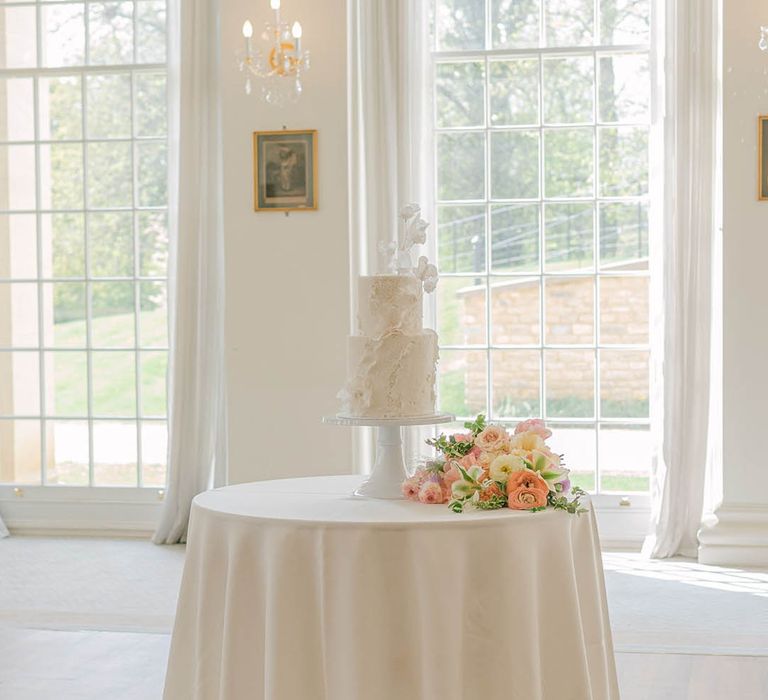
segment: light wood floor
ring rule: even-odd
[[[81,632],[44,630],[0,629],[0,698],[6,700],[155,700],[161,697],[169,640],[166,634],[85,631]],[[618,653],[617,660],[622,700],[768,700],[768,657],[709,656],[672,654]]]

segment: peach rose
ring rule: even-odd
[[[510,473],[507,482],[507,493],[511,495],[514,492],[520,489],[531,490],[537,490],[542,492],[546,501],[546,496],[549,490],[549,486],[545,480],[536,472],[528,469],[524,469]]]
[[[508,494],[508,506],[510,509],[527,510],[546,506],[547,501],[547,497],[546,493],[538,489],[529,489],[524,487],[520,487]]]
[[[515,429],[515,434],[526,432],[532,432],[539,435],[544,440],[548,439],[552,434],[551,430],[547,429],[544,421],[540,419],[529,419],[518,424]]]
[[[505,429],[500,426],[490,425],[480,432],[475,439],[475,445],[483,451],[498,453],[507,449],[509,444],[509,435]]]
[[[444,493],[442,487],[438,481],[428,480],[422,484],[418,494],[418,499],[421,503],[428,504],[440,504],[444,502]]]
[[[540,451],[546,448],[544,441],[538,433],[528,431],[516,434],[510,441],[510,448],[523,450],[529,452],[536,450]]]
[[[488,486],[483,488],[479,493],[479,500],[484,502],[489,500],[493,497],[498,496],[502,496],[503,492],[495,482],[493,482]]]

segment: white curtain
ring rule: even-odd
[[[397,212],[407,202],[419,202],[428,222],[433,211],[432,180],[433,176],[431,135],[432,75],[429,47],[429,3],[422,0],[350,0],[348,18],[350,130],[350,225],[352,324],[354,328],[357,276],[385,271],[385,262],[379,250],[379,243],[392,241],[397,235]],[[356,431],[356,466],[366,472],[371,465],[371,431]],[[417,437],[406,435],[406,451],[417,441]],[[432,221],[428,236],[434,242],[436,222]],[[426,253],[433,261],[435,251],[427,249]]]
[[[718,16],[717,3],[697,0],[657,3],[666,24],[663,45],[657,47],[656,73],[662,98],[657,116],[658,136],[664,141],[656,165],[663,177],[655,202],[664,202],[654,223],[661,255],[654,293],[654,385],[657,391],[653,404],[655,442],[657,447],[653,485],[653,532],[646,540],[644,552],[655,557],[697,554],[697,532],[701,524],[708,464],[717,453],[716,412],[720,396],[712,344],[717,316],[713,312],[713,264],[717,225]]]
[[[169,221],[171,240],[169,295],[171,322],[171,353],[169,371],[169,472],[167,493],[160,524],[153,538],[156,543],[185,542],[192,498],[200,492],[226,481],[226,415],[224,349],[224,252],[223,247],[220,120],[218,86],[218,0],[175,0],[169,4]]]

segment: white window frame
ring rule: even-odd
[[[167,276],[143,276],[140,269],[139,230],[136,216],[140,212],[167,212],[167,206],[139,205],[137,143],[168,143],[168,134],[164,137],[140,137],[135,130],[136,76],[143,73],[168,75],[168,60],[151,63],[137,63],[137,2],[133,6],[133,61],[120,64],[89,64],[89,0],[84,0],[84,59],[82,64],[63,67],[42,66],[43,46],[42,9],[57,4],[36,0],[11,0],[2,7],[34,7],[36,18],[36,66],[27,68],[0,68],[0,78],[25,78],[33,80],[34,140],[1,142],[5,145],[34,145],[36,208],[26,210],[2,210],[3,214],[33,214],[36,222],[37,276],[32,278],[1,278],[1,282],[36,283],[38,310],[38,346],[0,348],[0,352],[34,351],[39,353],[40,414],[3,416],[0,420],[32,419],[40,421],[40,484],[0,483],[0,510],[7,525],[19,531],[135,532],[144,533],[153,530],[165,492],[163,487],[144,487],[142,480],[142,425],[155,422],[167,425],[167,416],[142,416],[141,351],[168,352],[168,346],[145,346],[140,343],[140,283],[158,282],[167,285]],[[133,270],[131,276],[111,277],[92,277],[89,268],[88,216],[89,212],[108,213],[112,212],[131,213],[133,222]],[[130,206],[91,209],[88,200],[88,168],[87,143],[131,143],[131,159],[133,200]],[[119,138],[90,138],[86,130],[87,75],[130,74],[130,136]],[[134,352],[136,414],[121,417],[93,415],[92,355],[94,351],[101,352]],[[133,422],[136,427],[136,486],[94,486],[94,463],[93,426],[95,422]],[[92,301],[91,284],[112,281],[133,284],[134,341],[131,347],[93,347],[91,335]],[[43,291],[45,283],[74,282],[84,284],[86,292],[86,346],[64,348],[45,345]],[[83,206],[77,209],[44,209],[41,205],[41,146],[66,143],[81,144],[82,150]],[[51,485],[46,483],[47,421],[88,422],[88,486]],[[45,214],[75,213],[83,216],[85,269],[82,277],[43,277],[42,219]],[[74,351],[86,353],[88,385],[86,416],[55,416],[46,405],[45,352],[49,351],[61,352]],[[78,139],[41,140],[39,80],[58,76],[79,76],[81,92],[81,133]],[[166,20],[166,48],[169,42]]]
[[[649,207],[649,247],[653,250],[654,238],[650,198],[655,191],[653,170],[649,167],[649,191],[644,197],[599,197],[599,127],[649,127],[650,152],[655,148],[653,118],[639,123],[604,123],[599,121],[599,59],[601,55],[648,54],[651,73],[650,115],[654,115],[658,92],[653,75],[657,69],[654,50],[658,43],[656,18],[661,0],[651,0],[651,19],[649,44],[572,47],[545,47],[544,2],[540,5],[539,27],[540,35],[539,48],[442,50],[433,45],[431,52],[433,75],[439,62],[482,61],[485,71],[485,124],[473,127],[437,127],[437,94],[433,99],[432,127],[435,138],[433,181],[435,196],[433,220],[438,222],[438,207],[443,205],[466,206],[481,205],[485,207],[485,270],[480,272],[441,273],[441,277],[473,277],[486,279],[486,343],[478,345],[440,345],[441,350],[486,351],[487,415],[493,420],[492,383],[492,350],[525,349],[540,350],[539,396],[542,414],[546,414],[544,356],[545,350],[590,349],[595,352],[594,393],[595,414],[593,418],[549,418],[554,422],[573,424],[583,423],[595,427],[595,494],[591,496],[599,515],[605,545],[620,547],[636,546],[647,532],[651,499],[649,493],[599,492],[599,425],[644,425],[651,429],[651,419],[604,418],[600,416],[600,372],[599,353],[602,349],[617,350],[627,349],[650,352],[651,344],[625,346],[615,345],[604,346],[599,340],[600,300],[600,279],[615,276],[650,277],[653,266],[649,259],[649,270],[608,272],[599,268],[599,203],[645,201]],[[563,125],[565,129],[591,128],[593,132],[594,189],[592,197],[568,199],[544,197],[544,131],[560,128],[556,125],[544,125],[543,84],[544,57],[592,56],[594,74],[593,119],[586,123]],[[544,271],[544,204],[553,203],[592,203],[594,207],[593,228],[593,272],[562,272],[549,276]],[[539,61],[538,125],[493,127],[490,122],[489,62],[494,59],[508,59],[531,58]],[[494,278],[507,279],[516,277],[540,279],[540,343],[535,345],[494,345],[492,341],[490,284]],[[594,343],[590,345],[550,345],[545,342],[545,314],[544,281],[548,279],[587,278],[594,280]],[[539,190],[537,198],[520,200],[496,200],[491,198],[491,133],[516,131],[539,132]],[[537,271],[513,272],[492,272],[492,251],[491,204],[536,203],[539,208],[539,266]],[[485,134],[484,195],[482,200],[438,200],[438,168],[437,135],[452,132]],[[492,47],[491,0],[485,0],[485,46]],[[600,31],[599,0],[594,0],[595,28]],[[430,299],[432,315],[436,317],[437,299]],[[515,424],[511,419],[494,419],[499,422]]]

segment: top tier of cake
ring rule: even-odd
[[[378,338],[393,332],[399,332],[405,334],[419,334],[423,329],[422,310],[422,281],[411,275],[375,275],[358,277],[358,333],[364,336]]]

